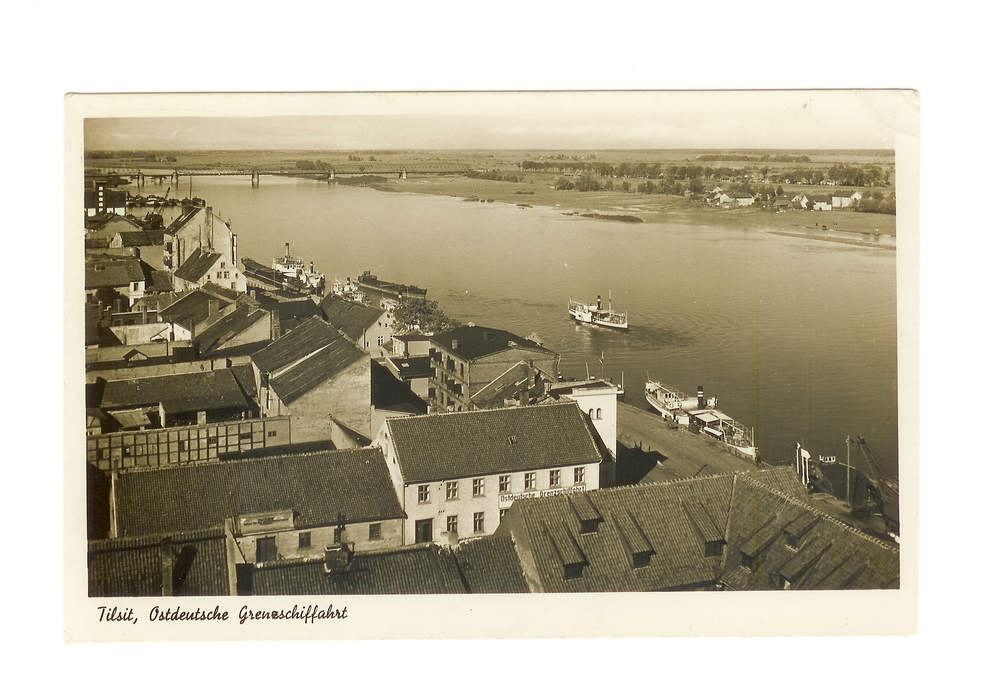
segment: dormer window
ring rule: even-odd
[[[741,552],[741,567],[752,570],[757,567],[757,555],[755,554],[745,552]]]
[[[722,555],[724,545],[726,544],[724,540],[712,540],[705,543],[705,557],[717,557]]]
[[[580,562],[570,563],[564,564],[564,580],[579,579],[583,577],[583,571],[584,563]]]
[[[798,550],[800,545],[800,536],[797,534],[789,532],[785,532],[785,543],[787,547],[793,550]]]
[[[601,519],[597,518],[592,519],[581,520],[581,528],[580,530],[581,534],[594,533],[598,532],[599,526]]]
[[[633,553],[632,560],[632,566],[634,569],[648,567],[651,565],[651,558],[654,552],[650,551],[641,552]]]

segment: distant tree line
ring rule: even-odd
[[[866,192],[862,199],[852,206],[858,212],[889,214],[896,215],[895,195],[891,194],[886,198],[879,190],[874,191]]]
[[[465,175],[470,178],[509,182],[518,182],[522,181],[522,177],[512,172],[503,172],[499,170],[468,170]]]
[[[810,157],[803,155],[798,156],[786,154],[775,155],[767,154],[760,156],[729,154],[707,154],[698,157],[697,160],[708,162],[725,162],[729,161],[742,162],[756,161],[761,162],[796,163],[806,163],[811,162]]]
[[[130,159],[135,161],[148,162],[177,162],[176,156],[157,151],[87,151],[85,154],[85,159],[93,160],[108,159]]]

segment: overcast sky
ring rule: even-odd
[[[892,148],[896,130],[915,134],[918,105],[915,93],[886,91],[791,91],[769,92],[724,92],[528,93],[434,93],[309,95],[271,94],[197,96],[85,96],[85,147],[90,150],[149,149],[506,149],[832,148]]]

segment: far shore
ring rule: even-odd
[[[391,180],[370,185],[376,189],[384,191],[439,195],[501,203],[557,208],[564,214],[599,213],[612,216],[628,216],[638,218],[645,222],[674,222],[696,225],[731,225],[804,238],[867,246],[879,246],[873,241],[877,235],[894,237],[896,233],[896,217],[892,215],[861,213],[850,211],[788,211],[779,213],[748,208],[730,210],[714,208],[683,197],[613,191],[583,192],[553,189],[545,184],[525,182],[513,183],[454,176],[427,175]],[[814,230],[823,228],[860,235],[856,240],[817,235]]]

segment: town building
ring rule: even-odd
[[[363,435],[371,430],[372,371],[370,355],[316,315],[251,356],[258,398],[263,416],[290,415],[297,438],[303,441],[331,438],[335,421]]]
[[[84,199],[85,217],[92,218],[107,213],[122,216],[126,215],[126,204],[128,195],[125,189],[118,188],[114,180],[109,177],[97,177],[85,179]]]
[[[236,564],[256,564],[291,559],[323,559],[327,547],[347,545],[355,552],[394,548],[402,545],[404,514],[398,500],[382,454],[377,448],[337,450],[114,472],[111,481],[112,537],[133,537],[175,532],[185,532],[225,526],[236,542]]]
[[[516,502],[493,537],[510,537],[531,592],[622,592],[681,590],[779,590],[890,589],[899,587],[899,552],[893,545],[857,531],[809,506],[804,491],[790,467],[698,478]]]
[[[605,447],[612,456],[616,456],[617,446],[617,420],[618,398],[624,395],[624,389],[615,383],[604,380],[592,380],[588,381],[575,381],[556,383],[550,387],[548,393],[554,399],[572,399],[589,418]]]
[[[863,197],[861,191],[843,190],[839,190],[831,194],[832,204],[832,209],[845,209],[851,207],[856,201],[860,201]]]
[[[199,289],[186,292],[168,304],[160,307],[157,316],[160,321],[172,323],[185,327],[196,338],[205,328],[217,321],[221,314],[241,300],[241,293],[210,282]]]
[[[517,501],[551,494],[576,493],[600,488],[601,461],[610,459],[591,432],[578,407],[573,402],[495,410],[387,419],[372,443],[383,451],[398,497],[407,515],[404,544],[434,541],[450,545],[466,539],[488,535],[496,529],[508,508]]]
[[[109,256],[90,257],[85,264],[84,278],[86,300],[102,303],[115,311],[128,310],[136,301],[144,296],[147,285],[152,283],[153,273],[152,268],[134,256],[121,258]]]
[[[231,542],[221,526],[201,531],[93,541],[88,542],[87,566],[88,572],[88,591],[90,597],[126,597],[223,596],[236,594],[236,576],[230,552]]]
[[[221,460],[232,455],[244,455],[255,450],[289,447],[291,440],[291,425],[289,417],[277,417],[155,429],[148,427],[123,431],[117,422],[102,433],[95,433],[87,438],[87,461],[95,467],[106,472],[131,468],[159,467]]]
[[[390,313],[383,309],[348,301],[332,294],[325,297],[320,304],[327,321],[360,347],[368,351],[374,357],[382,356],[390,345],[394,323],[394,319]]]
[[[220,254],[219,262],[225,262],[232,274],[238,272],[237,236],[231,230],[228,224],[209,207],[188,206],[178,217],[165,228],[163,247],[163,267],[171,271],[177,270],[198,250],[204,255],[211,254]],[[245,280],[241,291],[245,289]],[[225,283],[219,278],[219,283]]]
[[[248,570],[240,594],[255,595],[323,595],[332,596],[360,594],[461,594],[467,591],[458,563],[450,551],[432,543],[381,551],[349,552],[331,551],[325,560],[307,560],[299,559],[270,562]]]
[[[172,375],[131,378],[105,381],[99,378],[95,387],[98,400],[94,405],[112,416],[123,430],[199,425],[248,419],[256,414],[256,405],[244,390],[233,369],[224,368],[218,370]]]
[[[173,286],[176,291],[185,291],[199,288],[211,283],[239,292],[246,292],[246,279],[227,255],[199,248],[194,250],[173,274]]]
[[[273,313],[247,303],[232,306],[230,311],[200,331],[195,340],[200,357],[245,355],[261,349],[271,341],[273,325],[272,321]]]
[[[529,363],[550,379],[558,378],[559,355],[532,341],[501,330],[471,325],[461,327],[432,337],[429,352],[433,375],[430,380],[430,403],[433,410],[439,412],[466,411],[473,408],[472,397],[478,392],[522,361]]]

